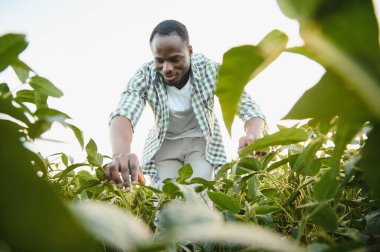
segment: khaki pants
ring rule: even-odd
[[[211,164],[206,161],[205,153],[206,141],[203,137],[190,137],[174,140],[169,140],[165,139],[161,147],[155,156],[155,163],[157,168],[159,179],[156,183],[152,182],[152,186],[158,189],[162,190],[162,181],[167,178],[174,178],[178,176],[178,171],[184,164],[189,163],[193,169],[192,177],[200,177],[209,180],[214,179],[214,170]]]

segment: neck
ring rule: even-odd
[[[188,72],[178,84],[174,85],[178,90],[182,89],[185,86],[189,79],[190,75],[190,69]]]

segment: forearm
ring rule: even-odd
[[[131,144],[133,136],[133,132],[131,124],[128,118],[121,116],[117,116],[112,119],[110,126],[110,139],[112,151],[112,157],[116,157],[122,153],[130,153],[131,151]]]

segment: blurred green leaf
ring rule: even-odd
[[[39,138],[40,136],[51,128],[52,124],[52,122],[42,119],[43,120],[39,120],[30,125],[28,130],[29,136],[33,139]]]
[[[363,102],[359,100],[354,91],[346,87],[345,82],[335,74],[328,70],[317,85],[306,91],[300,99],[296,103],[287,115],[282,119],[300,119],[315,118],[319,120],[329,120],[337,115],[351,121],[355,121],[364,122],[371,119],[372,117]]]
[[[380,210],[378,210],[374,212],[366,216],[365,215],[366,222],[366,226],[364,230],[364,233],[374,236],[375,235],[380,234]]]
[[[256,46],[247,45],[233,48],[226,52],[223,57],[223,62],[220,68],[216,93],[219,99],[223,113],[223,118],[228,131],[231,135],[231,126],[236,113],[239,100],[243,92],[245,85],[267,67],[272,61],[276,59],[285,48],[288,40],[287,36],[283,33],[277,30],[271,32]]]
[[[26,83],[27,79],[29,78],[29,74],[32,69],[23,62],[21,60],[17,59],[11,64],[11,65],[14,71],[19,79],[22,83]]]
[[[0,100],[1,98],[4,102],[11,103],[13,97],[11,92],[10,91],[9,86],[5,83],[0,83]]]
[[[219,192],[213,192],[209,191],[208,194],[209,198],[218,206],[223,210],[228,210],[234,213],[237,213],[240,209],[240,205],[239,201],[235,198],[229,196],[223,193]]]
[[[138,247],[145,245],[151,241],[151,234],[147,227],[133,216],[120,208],[105,203],[97,202],[88,202],[73,204],[70,207],[78,219],[88,231],[94,235],[94,237],[115,249],[125,251],[137,251]]]
[[[19,54],[26,48],[28,44],[25,39],[25,35],[17,34],[6,34],[0,37],[0,72],[7,68],[10,65],[16,61]]]
[[[251,225],[239,223],[224,223],[221,215],[206,206],[200,205],[194,206],[177,202],[173,202],[166,207],[162,212],[162,226],[169,231],[166,236],[160,239],[171,241],[185,240],[198,241],[213,241],[217,243],[224,244],[228,243],[235,244],[240,244],[259,251],[287,251],[298,252],[305,251],[303,248],[295,244],[290,238],[284,239],[278,234],[266,228],[261,227],[257,225]]]
[[[32,88],[38,92],[44,95],[59,98],[63,96],[63,95],[62,91],[61,91],[48,80],[46,78],[39,76],[32,76],[34,77],[30,78],[29,83]]]
[[[244,156],[248,154],[253,152],[255,150],[259,150],[270,146],[281,145],[286,145],[300,142],[305,141],[308,139],[308,135],[304,130],[296,128],[288,128],[283,130],[282,130],[270,135],[264,136],[264,137],[257,140],[255,142],[248,146],[242,149],[239,154],[240,156]]]
[[[310,221],[311,222],[323,228],[327,231],[335,231],[338,227],[338,218],[334,210],[325,204],[320,204],[320,205],[313,209],[313,213],[311,214]]]
[[[379,167],[380,161],[379,149],[380,137],[380,124],[375,124],[373,129],[368,135],[368,139],[364,147],[362,157],[358,164],[358,166],[362,168],[365,172],[365,178],[369,185],[371,190],[374,194],[377,199],[377,205],[380,205],[380,171]]]
[[[1,144],[0,157],[0,196],[2,204],[0,208],[0,236],[2,241],[9,245],[12,251],[96,251],[95,245],[88,235],[74,219],[69,211],[58,198],[53,189],[48,186],[45,181],[37,177],[35,172],[28,157],[35,154],[24,148],[19,140],[20,136],[18,124],[11,122],[0,120],[0,137],[5,144]],[[16,187],[15,180],[17,181]]]
[[[324,201],[333,198],[336,194],[338,190],[339,186],[338,170],[330,168],[327,172],[324,173],[319,181],[315,183],[313,189],[315,198],[319,201]]]
[[[330,69],[342,79],[341,88],[347,88],[353,91],[355,95],[365,106],[356,109],[368,111],[379,120],[380,118],[380,82],[380,52],[378,39],[379,37],[379,26],[375,14],[373,3],[371,0],[348,0],[342,5],[340,0],[333,0],[329,1],[317,0],[312,1],[312,7],[305,11],[301,8],[306,5],[301,1],[282,0],[278,2],[283,11],[291,17],[297,18],[301,25],[301,35],[304,40],[306,45],[326,68]],[[296,10],[292,16],[290,9]],[[339,92],[330,95],[339,95]]]

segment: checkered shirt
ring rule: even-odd
[[[151,107],[155,118],[155,125],[150,131],[146,140],[141,164],[145,175],[149,175],[153,181],[157,182],[159,179],[155,164],[154,157],[164,140],[169,122],[169,110],[167,100],[167,93],[162,79],[156,70],[153,61],[143,65],[136,73],[129,82],[121,97],[120,101],[117,107],[110,115],[110,121],[116,116],[124,116],[130,120],[133,129],[135,128],[147,101]],[[196,117],[206,141],[206,160],[215,167],[219,167],[226,162],[226,157],[220,127],[213,111],[214,105],[214,96],[216,88],[217,76],[220,65],[200,54],[196,54],[191,57],[191,75],[190,82],[192,89],[192,106]],[[258,106],[245,91],[241,97],[238,107],[237,115],[245,122],[254,117],[264,118],[264,117]]]

